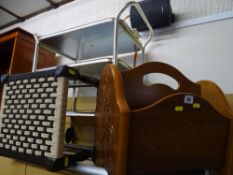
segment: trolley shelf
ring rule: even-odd
[[[101,57],[113,55],[114,27],[115,22],[113,17],[109,19],[103,20],[93,23],[77,27],[57,33],[50,35],[44,36],[40,38],[40,45],[49,49],[55,52],[65,56],[73,60],[84,60],[96,57]],[[140,49],[143,47],[141,42],[137,39],[138,35],[136,31],[131,30],[126,23],[121,20],[118,23],[119,28],[118,33],[118,54],[133,52],[135,43]]]
[[[93,112],[81,112],[71,111],[67,111],[66,114],[66,116],[75,117],[79,116],[82,117],[95,117],[95,113]]]
[[[79,173],[83,175],[108,175],[107,171],[103,168],[92,165],[87,164],[83,163],[76,163],[75,166],[70,167],[63,171],[64,172],[67,174],[79,174]]]

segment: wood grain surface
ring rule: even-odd
[[[125,98],[123,90],[123,86],[120,73],[116,67],[112,65],[109,65],[105,67],[101,76],[100,84],[100,88],[98,90],[97,98],[96,121],[96,164],[106,168],[110,175],[124,175],[126,172],[127,145],[128,139],[129,109]]]
[[[233,132],[232,113],[223,93],[214,83],[204,81],[196,83],[191,82],[176,69],[168,65],[161,63],[156,62],[152,63],[147,63],[129,71],[121,72],[113,65],[107,65],[104,69],[101,75],[101,79],[97,97],[96,140],[96,164],[106,168],[110,175],[152,175],[164,173],[171,175],[176,174],[180,175],[185,172],[195,170],[199,171],[207,168],[218,175],[232,175],[233,145]],[[151,86],[145,86],[142,82],[143,75],[154,72],[157,72],[169,75],[175,79],[180,86],[176,91],[162,84],[155,84]],[[123,136],[125,140],[119,141],[119,136]],[[121,153],[120,148],[128,149]],[[126,109],[121,111],[121,106]]]

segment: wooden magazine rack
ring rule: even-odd
[[[214,83],[207,81],[202,81],[194,83],[187,79],[184,75],[174,68],[167,64],[156,62],[149,62],[129,71],[121,72],[115,65],[109,64],[103,69],[98,90],[96,116],[96,165],[104,167],[108,171],[109,175],[133,175],[170,174],[181,174],[190,171],[209,169],[210,174],[225,175],[233,175],[233,169],[232,163],[233,159],[233,117],[232,112],[222,92]],[[180,86],[175,90],[164,84],[155,84],[147,86],[142,83],[143,76],[150,73],[160,73],[168,75],[174,78]]]

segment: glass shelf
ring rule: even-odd
[[[67,168],[68,169],[61,171],[67,174],[73,174],[71,175],[75,174],[90,175],[108,175],[107,171],[103,168],[94,166],[92,162],[90,161],[86,161],[83,163],[76,163],[74,166]]]
[[[106,60],[107,63],[111,62],[116,65],[118,61],[118,56],[121,54],[130,53],[135,51],[135,49],[142,51],[142,55],[144,55],[144,50],[148,43],[151,39],[153,34],[153,30],[148,21],[145,15],[137,2],[128,2],[121,10],[115,18],[111,18],[76,27],[63,31],[49,35],[38,37],[35,35],[36,42],[34,58],[33,67],[32,71],[35,71],[36,69],[38,58],[38,51],[40,46],[49,49],[54,52],[64,56],[72,60],[74,60],[76,65],[85,62],[85,65],[87,65],[89,60],[91,65],[94,58],[96,63],[104,63],[103,60]],[[137,30],[130,28],[127,23],[120,19],[123,12],[130,6],[135,6],[135,7],[147,26],[150,34],[146,41],[142,43],[141,38]]]
[[[108,19],[89,24],[70,29],[65,31],[46,36],[40,38],[40,45],[49,49],[64,56],[76,61],[84,60],[93,58],[111,56],[113,55],[114,39],[114,29],[115,19],[113,18]],[[141,50],[142,44],[136,37],[138,36],[136,31],[130,30],[126,23],[121,21],[117,23],[119,27],[118,34],[118,54],[133,52],[135,48],[135,43]]]

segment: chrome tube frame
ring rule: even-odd
[[[130,1],[124,6],[118,14],[116,18],[115,17],[114,31],[114,35],[113,52],[113,64],[117,64],[118,46],[118,33],[119,25],[118,21],[119,21],[122,14],[128,7],[134,6],[138,12],[141,16],[142,18],[149,30],[149,35],[147,39],[144,43],[142,49],[143,57],[143,61],[144,63],[144,58],[145,48],[152,38],[153,36],[153,30],[143,11],[138,2],[132,1]]]
[[[75,172],[75,174],[79,173],[77,174],[88,175],[108,175],[107,171],[104,169],[100,167],[93,166],[87,165],[80,163],[76,163],[75,166],[70,167],[63,171],[64,172],[68,174],[72,174],[73,175]]]
[[[66,114],[66,116],[73,117],[79,117],[77,116],[82,117],[95,117],[95,113],[93,112],[81,112],[71,111],[67,111]]]
[[[35,44],[34,52],[33,61],[32,68],[32,72],[35,72],[37,68],[38,60],[39,49],[40,45],[39,47],[40,40],[40,37],[36,34],[34,34]]]

